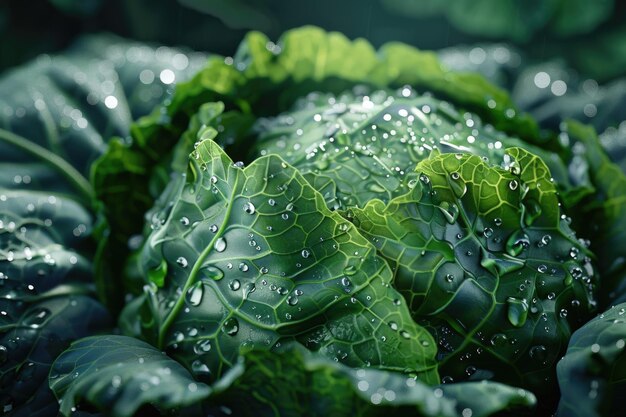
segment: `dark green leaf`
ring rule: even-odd
[[[50,374],[50,385],[55,394],[61,401],[61,415],[71,416],[76,406],[88,405],[113,417],[131,417],[144,406],[151,406],[162,412],[169,411],[194,404],[206,398],[210,392],[210,388],[204,384],[196,382],[181,365],[147,343],[129,337],[108,335],[85,338],[75,342],[56,359]]]
[[[582,148],[580,153],[583,161],[587,164],[591,181],[596,188],[595,193],[584,201],[578,208],[577,225],[588,236],[594,238],[591,242],[591,248],[598,257],[598,264],[602,275],[601,290],[602,306],[609,306],[614,299],[625,296],[624,285],[626,274],[626,252],[623,244],[626,230],[626,176],[619,167],[610,160],[601,147],[597,136],[593,128],[573,121],[567,123],[564,133],[573,144]]]
[[[626,344],[625,336],[626,332],[626,304],[617,304],[590,321],[574,333],[570,341],[567,353],[557,366],[558,377],[562,395],[557,414],[558,417],[564,417],[583,416],[587,417],[614,416],[622,413],[623,405],[623,396],[626,391],[626,356],[624,348]]]
[[[489,382],[454,384],[430,387],[403,374],[373,369],[355,369],[297,349],[292,349],[279,354],[263,351],[246,352],[235,367],[214,385],[215,392],[208,401],[207,407],[213,415],[264,416],[299,417],[304,415],[311,416],[361,417],[417,415],[427,417],[468,415],[470,411],[473,417],[485,417],[498,412],[518,407],[528,407],[534,404],[534,396],[526,391]]]
[[[51,199],[73,199],[85,208],[80,218],[96,211],[95,194],[89,179],[93,162],[107,150],[107,143],[112,136],[128,137],[132,120],[149,112],[166,95],[168,84],[195,71],[203,60],[201,56],[190,56],[173,49],[163,48],[156,50],[141,44],[125,42],[113,36],[89,36],[80,40],[62,56],[44,56],[22,68],[8,74],[0,80],[0,166],[4,174],[0,182],[0,189],[48,192]],[[115,279],[104,277],[104,270],[112,264],[99,255],[96,260],[97,279],[100,295],[113,306],[122,294],[114,288]],[[123,167],[127,172],[141,165],[135,160],[129,161],[125,157]],[[134,198],[141,201],[143,197],[139,186]],[[90,220],[85,225],[90,235],[93,228]],[[47,195],[32,199],[46,199]]]
[[[53,414],[57,406],[46,385],[42,385],[54,357],[68,346],[71,341],[108,327],[110,323],[107,312],[96,302],[82,295],[94,293],[91,256],[93,248],[89,238],[93,225],[90,213],[74,201],[61,195],[41,192],[8,190],[0,187],[0,352],[0,397],[5,408],[13,409],[16,415],[31,415],[46,409]],[[33,175],[33,181],[39,178]]]

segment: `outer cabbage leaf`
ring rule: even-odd
[[[144,412],[148,406],[153,412],[157,410],[163,413],[195,404],[208,396],[211,391],[207,385],[195,381],[184,367],[151,345],[136,339],[123,336],[106,335],[84,338],[74,343],[56,359],[50,374],[50,385],[55,394],[61,401],[61,415],[71,416],[78,405],[86,404],[113,417],[131,417],[143,408]],[[192,415],[194,409],[186,409],[184,415]]]
[[[0,188],[40,191],[70,198],[79,202],[92,213],[96,210],[90,176],[93,162],[107,150],[107,143],[112,136],[128,137],[132,120],[146,114],[163,99],[169,86],[159,80],[170,83],[177,78],[183,79],[199,67],[202,56],[191,56],[170,48],[155,49],[138,43],[128,43],[112,36],[90,36],[80,40],[62,56],[44,56],[24,67],[8,73],[0,82],[0,168],[6,173],[0,180]],[[119,307],[120,293],[115,293],[115,276],[119,276],[119,271],[104,279],[104,269],[113,264],[98,256],[97,263],[99,291],[108,304]],[[141,184],[134,184],[139,185],[135,198],[141,199]],[[126,240],[118,245],[125,247]]]
[[[595,278],[589,252],[568,226],[569,221],[560,211],[558,197],[547,166],[537,157],[520,148],[506,150],[504,161],[506,169],[491,165],[476,155],[458,154],[433,155],[416,166],[419,180],[414,182],[412,191],[393,200],[387,205],[375,199],[362,209],[349,210],[346,214],[363,234],[370,239],[395,270],[394,286],[404,295],[416,319],[430,328],[438,342],[440,367],[444,380],[490,379],[530,388],[548,407],[555,393],[546,389],[555,378],[554,363],[561,357],[573,328],[584,321],[595,304],[593,297]]]
[[[260,158],[244,169],[234,164],[214,141],[207,139],[198,144],[190,157],[190,166],[186,178],[174,179],[170,189],[171,201],[158,216],[141,252],[142,275],[148,278],[143,301],[132,303],[122,318],[127,323],[139,313],[143,316],[138,328],[144,336],[191,370],[197,378],[213,380],[235,363],[240,347],[245,346],[279,350],[297,341],[310,349],[352,366],[369,365],[384,369],[412,372],[427,382],[439,381],[434,365],[435,345],[428,332],[414,323],[400,296],[390,285],[391,271],[372,246],[343,218],[327,209],[323,199],[296,170],[274,155]]]
[[[626,304],[622,303],[611,307],[610,309],[591,320],[573,334],[568,347],[567,353],[557,365],[558,378],[562,394],[557,413],[557,417],[578,416],[587,416],[591,417],[619,415],[622,411],[623,405],[622,401],[626,388],[626,355],[624,349],[626,345],[625,336],[626,326],[624,318],[626,314]]]
[[[299,349],[292,350],[280,353],[261,351],[246,352],[232,370],[213,386],[215,391],[208,401],[208,407],[212,415],[263,416],[298,417],[303,415],[314,416],[403,416],[407,415],[432,416],[456,416],[460,415],[487,416],[503,411],[510,411],[534,405],[534,396],[526,391],[486,381],[428,387],[419,381],[402,374],[374,369],[354,369]]]
[[[626,176],[619,166],[610,161],[609,157],[603,151],[594,129],[576,122],[570,122],[565,125],[564,135],[574,144],[581,147],[581,158],[588,163],[590,179],[596,187],[596,193],[581,204],[575,220],[578,228],[582,230],[589,236],[600,236],[601,238],[592,240],[591,248],[598,257],[598,264],[602,275],[601,288],[601,297],[602,305],[607,306],[613,303],[616,298],[620,303],[626,296],[626,253],[623,243],[625,238],[626,224]]]
[[[146,343],[123,336],[100,336],[83,339],[75,343],[55,361],[50,378],[52,388],[61,400],[63,415],[72,415],[75,408],[106,411],[111,416],[130,417],[138,413],[158,410],[162,413],[174,413],[179,415],[250,416],[373,416],[415,414],[428,417],[450,417],[462,414],[483,417],[506,411],[520,410],[535,405],[535,397],[529,392],[500,384],[484,381],[430,387],[405,374],[374,369],[354,369],[296,346],[281,352],[270,352],[266,350],[249,350],[243,353],[232,368],[211,386],[193,380],[190,374],[176,362]]]
[[[89,180],[91,164],[105,149],[109,135],[127,135],[131,121],[161,100],[166,88],[148,82],[149,75],[162,70],[166,61],[175,56],[175,51],[164,49],[158,55],[153,49],[137,44],[126,44],[109,37],[90,37],[82,40],[63,57],[42,57],[23,68],[10,72],[0,80],[0,169],[4,174],[0,180],[0,322],[0,397],[5,410],[13,410],[14,415],[43,415],[54,413],[58,406],[46,384],[42,385],[54,357],[73,340],[110,327],[110,318],[102,306],[86,296],[95,294],[94,274],[102,250],[92,237],[96,234],[94,193]],[[102,279],[102,296],[106,291]]]
[[[72,340],[106,329],[110,324],[108,313],[95,301],[83,295],[94,293],[90,256],[93,248],[89,240],[93,224],[91,214],[71,199],[48,193],[29,191],[14,191],[0,188],[0,396],[4,410],[13,410],[14,415],[32,415],[54,413],[57,405],[46,385],[42,385],[54,357],[66,348]]]
[[[255,145],[257,155],[278,154],[295,167],[324,195],[330,208],[341,208],[365,205],[369,200],[377,198],[385,202],[408,191],[407,184],[415,178],[414,167],[420,161],[426,158],[435,147],[446,152],[465,152],[492,158],[502,158],[505,147],[522,146],[541,156],[549,165],[559,186],[569,191],[574,187],[569,184],[569,173],[558,155],[494,130],[490,125],[485,126],[477,115],[466,112],[462,114],[447,102],[441,101],[427,95],[420,96],[406,86],[395,94],[384,91],[373,91],[357,87],[354,95],[348,93],[338,96],[313,93],[296,104],[294,110],[274,118],[258,120],[255,130],[259,136]]]

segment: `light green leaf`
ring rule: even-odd
[[[420,161],[427,158],[434,149],[449,153],[465,152],[493,159],[503,158],[504,148],[514,146],[525,147],[541,156],[552,169],[556,180],[564,188],[569,182],[567,169],[557,155],[494,130],[491,126],[484,125],[480,117],[468,112],[462,113],[447,102],[419,95],[412,88],[404,87],[394,93],[383,91],[372,91],[363,87],[355,87],[354,93],[347,92],[337,96],[313,92],[297,103],[292,111],[273,118],[260,119],[255,126],[258,137],[254,147],[256,155],[278,154],[295,167],[323,194],[329,207],[334,209],[362,206],[375,197],[385,202],[408,191],[407,185],[415,180],[414,166]]]
[[[144,310],[144,335],[155,343],[194,372],[195,377],[212,380],[233,365],[242,345],[276,351],[291,341],[297,341],[314,351],[352,366],[374,365],[379,368],[414,373],[425,381],[436,382],[438,378],[434,366],[435,345],[429,333],[414,323],[407,308],[390,284],[392,276],[387,264],[375,254],[375,249],[343,218],[327,209],[323,199],[296,170],[275,155],[259,158],[246,168],[235,165],[216,143],[209,139],[199,143],[192,153],[186,178],[173,179],[171,203],[153,216],[153,230],[140,253],[143,275],[148,276],[151,269],[162,269],[162,260],[167,261],[167,275],[162,282],[146,282]],[[131,309],[124,315],[126,319],[137,310]]]
[[[441,373],[445,380],[490,379],[532,389],[544,404],[555,401],[555,392],[548,391],[546,381],[554,380],[554,364],[562,354],[572,329],[584,322],[595,303],[593,292],[596,279],[588,251],[576,238],[560,210],[556,190],[547,167],[539,158],[520,148],[510,148],[505,153],[503,167],[493,166],[476,155],[456,154],[433,155],[416,166],[419,177],[412,191],[393,200],[387,205],[378,200],[371,201],[365,208],[350,210],[346,213],[365,237],[369,238],[395,269],[394,285],[404,295],[416,319],[429,327],[438,341]]]

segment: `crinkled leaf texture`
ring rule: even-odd
[[[592,417],[621,415],[623,407],[623,400],[626,389],[626,356],[625,352],[626,340],[626,303],[618,304],[591,320],[573,334],[566,354],[557,366],[558,377],[562,395],[556,416],[561,417],[570,417],[579,416]]]
[[[546,165],[537,157],[520,148],[506,150],[503,167],[494,166],[474,154],[434,154],[417,165],[418,180],[414,181],[411,191],[386,205],[379,200],[372,200],[362,209],[349,209],[346,214],[395,269],[394,285],[405,297],[415,318],[433,332],[439,346],[440,371],[445,380],[491,379],[532,389],[544,402],[555,401],[556,393],[547,390],[546,381],[554,381],[554,365],[564,352],[572,327],[580,326],[594,306],[593,293],[596,279],[588,251],[575,237],[561,213],[555,188]]]
[[[184,367],[147,343],[130,337],[109,335],[84,338],[74,343],[56,359],[50,374],[50,387],[61,401],[60,413],[70,417],[78,404],[87,404],[114,417],[125,417],[132,416],[144,407],[149,406],[163,413],[197,403],[209,395],[211,389],[206,385],[195,381]]]
[[[533,143],[542,143],[535,121],[517,112],[506,93],[475,74],[452,72],[443,67],[434,53],[421,51],[401,43],[387,43],[377,51],[363,38],[352,41],[341,34],[312,27],[303,27],[288,32],[274,44],[262,33],[252,32],[247,35],[233,58],[212,56],[205,67],[188,82],[179,84],[165,107],[138,121],[132,128],[133,143],[114,143],[96,165],[94,172],[96,194],[106,205],[112,233],[122,241],[141,231],[142,218],[164,186],[148,189],[149,180],[162,175],[163,163],[188,127],[190,119],[199,112],[203,105],[220,101],[224,104],[224,113],[209,124],[218,130],[237,131],[237,134],[222,134],[216,140],[230,148],[231,153],[252,148],[246,129],[239,129],[262,116],[275,116],[291,107],[297,99],[315,91],[338,94],[357,85],[396,89],[407,85],[420,92],[426,91],[476,113],[498,129]],[[192,149],[192,141],[182,153],[187,155]],[[233,124],[238,128],[230,129]]]
[[[414,322],[400,295],[390,286],[392,275],[387,264],[349,222],[327,208],[323,199],[296,170],[275,155],[259,158],[245,168],[235,165],[214,141],[207,139],[198,144],[190,157],[190,167],[186,176],[174,180],[171,190],[175,196],[161,214],[161,222],[154,227],[141,252],[142,275],[147,278],[142,306],[132,302],[122,320],[130,321],[142,312],[142,321],[137,326],[146,338],[169,353],[201,379],[213,380],[235,363],[241,346],[278,350],[296,342],[351,366],[374,366],[379,368],[414,373],[427,382],[438,382],[434,359],[436,347],[429,333]]]
[[[564,189],[572,189],[567,168],[557,154],[509,136],[484,124],[479,116],[468,112],[462,113],[449,103],[427,95],[420,95],[410,87],[404,87],[395,92],[382,90],[374,91],[361,86],[340,95],[313,93],[296,103],[293,109],[276,117],[260,119],[255,126],[258,138],[254,145],[256,155],[278,154],[304,174],[308,181],[323,194],[329,206],[334,209],[363,206],[369,201],[376,198],[385,202],[408,191],[407,185],[416,178],[414,169],[417,163],[427,158],[434,148],[447,153],[465,152],[494,159],[501,159],[507,147],[523,147],[540,156],[548,165],[557,183]]]

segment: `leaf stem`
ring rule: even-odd
[[[21,136],[4,129],[0,128],[0,140],[8,143],[34,156],[39,159],[48,163],[52,166],[63,176],[67,179],[76,191],[80,194],[81,198],[85,200],[88,205],[91,206],[95,193],[90,183],[79,171],[66,161],[51,151]]]

